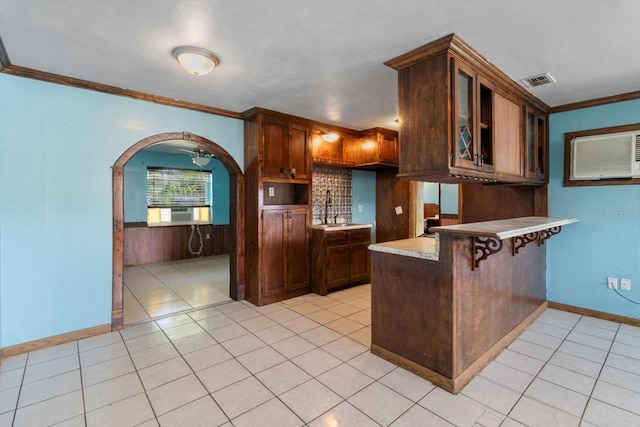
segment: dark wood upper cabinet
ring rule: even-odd
[[[397,132],[381,128],[374,128],[361,131],[359,138],[350,138],[345,140],[344,149],[344,160],[351,163],[357,168],[374,170],[387,167],[397,167],[398,163],[398,137]]]
[[[522,109],[521,105],[499,94],[495,94],[494,111],[495,122],[501,124],[495,127],[494,140],[495,154],[494,173],[509,179],[509,178],[520,179],[523,177],[523,157],[524,145],[520,142],[522,139]]]
[[[398,168],[398,132],[383,128],[374,128],[358,131],[341,128],[335,130],[330,127],[325,126],[322,131],[331,131],[339,134],[340,138],[334,142],[325,142],[322,138],[322,133],[314,130],[313,153],[313,162],[323,164],[366,170],[376,170]]]
[[[262,135],[263,177],[284,178],[294,177],[298,179],[308,179],[311,174],[311,132],[310,128],[281,119],[265,116],[262,121],[263,130]]]
[[[493,172],[494,159],[493,122],[493,85],[461,61],[454,59],[452,67],[453,75],[452,79],[454,87],[453,91],[454,103],[453,127],[452,131],[455,139],[455,146],[453,154],[453,166],[489,172]]]
[[[289,124],[288,153],[288,163],[290,171],[294,171],[294,175],[298,178],[305,179],[310,179],[312,174],[311,137],[311,131],[308,127],[296,124]]]
[[[526,177],[533,180],[546,181],[547,155],[547,133],[546,116],[533,108],[525,107],[525,162],[526,166],[525,171]]]
[[[525,174],[525,128],[523,116],[526,107],[537,111],[535,130],[535,167],[546,164],[546,126],[541,126],[550,108],[530,94],[457,36],[451,34],[384,63],[398,71],[399,90],[398,95],[400,127],[399,134],[399,177],[424,181],[457,183],[472,182],[539,183],[544,181],[543,173]]]

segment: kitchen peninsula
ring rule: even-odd
[[[469,381],[546,308],[545,261],[545,241],[561,231],[562,226],[578,221],[574,218],[556,218],[534,216],[439,227],[433,227],[435,238],[420,237],[371,245],[372,285],[372,353],[391,361],[429,380],[448,391],[456,394]]]

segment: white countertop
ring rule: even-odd
[[[575,218],[559,218],[536,216],[524,217],[464,224],[430,227],[430,230],[438,233],[474,236],[490,237],[502,240],[516,236],[520,236],[573,223],[579,221]]]
[[[366,228],[372,228],[372,224],[354,223],[339,223],[335,224],[316,224],[311,226],[312,229],[323,230],[326,232],[330,232],[334,231],[345,230],[359,229]]]
[[[439,261],[439,240],[437,236],[433,237],[419,237],[392,241],[370,245],[369,248],[372,251],[382,252],[436,261]]]

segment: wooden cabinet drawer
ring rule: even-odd
[[[332,246],[339,245],[343,245],[347,244],[349,240],[349,236],[348,231],[336,231],[326,232],[326,239],[327,245]]]
[[[350,230],[349,233],[349,239],[350,243],[370,242],[371,237],[371,233],[369,228],[365,228],[367,229],[362,229]]]

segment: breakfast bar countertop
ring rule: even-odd
[[[434,237],[419,237],[392,241],[370,245],[369,248],[372,251],[382,252],[419,258],[435,261],[439,261],[439,240],[437,235]]]
[[[504,240],[513,237],[524,235],[558,227],[572,223],[577,222],[577,218],[560,218],[536,216],[530,216],[528,217],[523,217],[455,225],[445,226],[431,227],[431,230],[438,233],[485,237],[491,237],[500,240]]]

